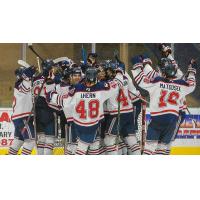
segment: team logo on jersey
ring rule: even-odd
[[[73,88],[69,90],[69,95],[72,96],[73,96],[75,92],[75,88]]]
[[[117,83],[113,81],[111,83],[110,81],[110,85],[112,88],[116,88],[117,87]],[[107,83],[107,88],[109,88],[109,85]]]

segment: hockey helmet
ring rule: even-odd
[[[26,67],[21,66],[15,70],[15,75],[17,80],[21,79],[24,71],[26,68]]]
[[[166,77],[167,78],[174,78],[176,74],[177,70],[176,65],[168,58],[161,58],[159,65],[161,71]]]
[[[82,72],[81,67],[80,67],[76,65],[75,67],[71,68],[70,73],[72,75],[77,74],[81,76],[82,74]]]
[[[85,78],[87,82],[93,83],[97,81],[97,70],[98,69],[94,68],[91,67],[86,70]]]

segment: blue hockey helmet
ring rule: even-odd
[[[14,72],[17,80],[21,79],[24,71],[26,68],[26,67],[21,66],[14,71],[16,72]]]
[[[176,74],[177,70],[176,65],[168,58],[161,58],[160,63],[159,61],[159,66],[161,71],[166,77],[167,78],[174,78]]]
[[[98,75],[97,69],[93,67],[89,67],[86,71],[85,76],[86,81],[91,83],[95,83],[97,80],[97,73]]]

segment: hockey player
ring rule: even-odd
[[[31,92],[32,87],[31,80],[36,70],[36,68],[32,66],[28,68],[22,67],[21,67],[16,70],[15,73],[17,79],[15,85],[14,91],[13,112],[11,119],[12,119],[15,128],[14,137],[14,141],[10,148],[9,149],[9,155],[17,155],[20,148],[23,146],[21,155],[30,155],[35,145],[35,134],[33,124],[32,109],[33,105],[32,100],[32,90]]]
[[[67,119],[68,126],[67,131],[67,136],[66,140],[67,144],[65,152],[66,155],[74,155],[76,151],[77,145],[77,137],[76,132],[74,128],[73,118],[72,113],[73,111],[70,109],[73,107],[71,107],[66,108],[65,106],[64,110],[65,116]],[[69,70],[70,82],[69,86],[67,90],[67,92],[63,93],[64,94],[68,93],[70,88],[76,85],[81,81],[82,77],[82,71],[80,67],[77,66],[79,65],[75,65]]]
[[[184,102],[186,101],[185,98],[181,100],[182,104],[180,106],[179,115],[179,119],[177,123],[177,126],[175,130],[174,136],[172,137],[172,141],[167,145],[160,142],[159,143],[158,147],[156,150],[156,154],[168,155],[170,152],[171,144],[173,140],[174,141],[181,123],[183,122],[185,116],[185,112],[186,106]],[[143,61],[144,68],[143,69],[144,74],[148,76],[148,78],[152,80],[158,76],[165,76],[165,66],[161,65],[160,66],[158,69],[159,70],[158,72],[154,70],[151,66],[152,66],[152,61],[146,55],[142,55],[141,58]],[[178,79],[182,79],[183,78],[183,74],[179,67],[174,59],[171,54],[172,52],[171,48],[168,46],[166,46],[163,44],[160,45],[160,49],[162,56],[163,56],[171,60],[172,62],[175,66],[175,73],[174,78]]]
[[[84,82],[78,84],[73,88],[70,91],[66,96],[60,96],[54,92],[48,93],[47,99],[57,103],[58,105],[62,105],[64,108],[70,104],[72,106],[73,114],[74,127],[79,138],[78,142],[78,146],[76,152],[79,155],[83,155],[87,154],[89,147],[93,146],[94,152],[96,148],[99,148],[99,144],[93,144],[97,136],[100,122],[104,118],[103,111],[103,103],[109,98],[117,93],[118,93],[118,85],[114,82],[110,83],[102,82],[97,82],[97,70],[94,68],[88,68],[86,72]]]
[[[36,127],[38,135],[37,153],[40,155],[49,155],[53,154],[53,151],[55,139],[55,127],[56,113],[55,109],[58,107],[53,104],[48,104],[46,101],[47,85],[52,87],[55,88],[55,84],[52,84],[52,79],[53,73],[52,68],[54,64],[53,60],[48,60],[43,63],[42,62],[43,69],[43,73],[35,78],[33,83],[35,96],[37,96],[39,92],[40,92],[39,96],[36,102],[35,109],[36,107]]]
[[[187,81],[179,79],[175,80],[176,68],[175,64],[169,59],[165,58],[161,60],[162,66],[165,70],[164,73],[164,77],[159,76],[154,79],[149,79],[147,75],[144,74],[143,69],[143,62],[140,56],[137,56],[132,59],[133,65],[132,73],[135,80],[138,85],[148,91],[150,96],[150,105],[151,121],[148,127],[146,141],[145,145],[144,154],[148,154],[153,155],[158,145],[158,141],[164,144],[169,144],[172,138],[178,121],[179,113],[180,101],[187,95],[194,91],[196,84],[195,80],[195,76],[197,65],[193,62],[189,65],[188,72],[188,77]]]
[[[115,63],[116,67],[115,71],[116,75],[114,79],[118,84],[120,88],[120,89],[119,93],[112,97],[107,101],[107,107],[109,114],[108,120],[107,121],[107,125],[105,133],[105,137],[104,142],[106,146],[107,152],[107,154],[118,154],[118,148],[117,150],[118,141],[117,141],[119,136],[122,135],[121,136],[125,142],[129,149],[128,154],[132,155],[136,154],[140,154],[140,148],[137,142],[136,136],[134,130],[134,126],[133,121],[134,123],[133,112],[133,106],[129,95],[129,91],[132,93],[136,93],[136,89],[133,85],[132,80],[130,82],[130,78],[128,78],[128,75],[124,73],[125,68],[121,69],[118,63]]]
[[[175,131],[174,135],[171,141],[167,146],[166,148],[164,144],[160,144],[159,143],[158,148],[156,151],[157,154],[165,155],[169,155],[170,153],[172,143],[175,139],[178,132],[180,126],[183,122],[185,118],[187,106],[186,102],[186,98],[184,98],[181,100],[182,104],[179,109],[179,117]],[[172,56],[172,49],[168,46],[164,45],[166,44],[161,44],[159,47],[160,50],[162,55],[165,57],[169,58],[175,65],[176,67],[176,73],[175,75],[177,79],[182,79],[186,80],[188,78],[182,74],[184,73],[180,70],[180,68],[175,60]],[[163,74],[162,69],[160,69],[160,73]],[[164,145],[164,149],[163,147]]]

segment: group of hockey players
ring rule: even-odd
[[[52,155],[59,130],[64,141],[64,154],[69,155],[139,155],[141,154],[152,155],[158,154],[169,155],[171,145],[185,116],[186,102],[185,97],[194,91],[196,83],[195,78],[197,64],[194,59],[191,60],[186,74],[182,73],[177,63],[172,56],[171,48],[163,44],[160,44],[161,58],[157,69],[147,55],[140,55],[134,56],[131,60],[131,76],[127,73],[124,63],[117,58],[114,61],[108,60],[101,62],[97,62],[97,54],[91,53],[87,56],[87,61],[80,64],[76,64],[70,59],[66,57],[62,57],[54,60],[45,60],[42,64],[42,72],[38,72],[38,67],[31,66],[26,63],[15,70],[16,80],[14,91],[14,95],[12,121],[15,127],[14,140],[12,145],[9,149],[9,154],[14,155],[18,154],[21,148],[21,155],[29,155],[36,146],[37,155]],[[149,92],[149,106],[151,117],[150,122],[146,129],[142,123],[143,134],[146,130],[144,141],[138,134],[141,125],[142,117],[141,115],[143,107],[147,102],[140,92],[140,88]]]

